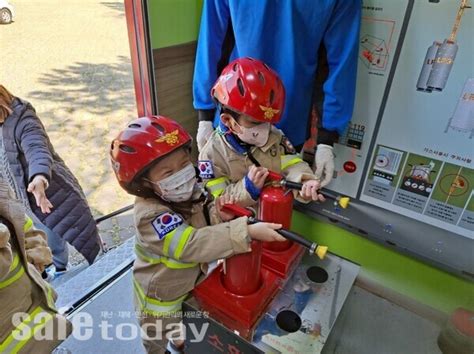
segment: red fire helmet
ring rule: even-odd
[[[249,57],[235,59],[225,67],[211,90],[211,94],[219,103],[228,108],[239,113],[244,114],[260,122],[269,122],[273,124],[277,123],[280,119],[283,112],[285,100],[285,91],[283,83],[276,72],[271,69],[263,62]]]
[[[120,132],[116,139],[111,143],[110,153],[113,170],[121,186],[129,192],[129,186],[136,176],[154,161],[167,155],[183,146],[190,145],[192,138],[182,126],[172,119],[162,116],[150,116],[136,119],[130,122],[124,130]]]

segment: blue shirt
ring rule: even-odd
[[[240,57],[249,56],[262,60],[279,74],[286,88],[286,100],[284,113],[278,126],[295,146],[302,144],[306,138],[312,100],[317,62],[317,53],[321,43],[326,47],[329,69],[329,75],[323,86],[324,95],[322,128],[342,134],[351,118],[354,103],[361,7],[361,0],[204,0],[196,57],[193,86],[194,104],[195,109],[202,110],[214,109],[215,105],[210,95],[210,91],[219,74],[217,70],[218,62],[221,58],[224,39],[230,24],[235,38],[235,45],[231,54],[230,60]]]

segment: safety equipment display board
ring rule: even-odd
[[[335,178],[328,188],[336,192],[444,230],[448,233],[474,239],[474,138],[474,42],[472,38],[474,11],[469,8],[469,1],[389,0],[364,0],[358,62],[356,102],[352,119],[346,133],[335,146],[336,164]]]

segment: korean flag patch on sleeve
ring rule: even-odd
[[[183,219],[179,215],[169,212],[164,212],[156,217],[152,222],[152,225],[160,240],[161,240],[170,232],[175,229],[183,223]]]
[[[201,178],[206,179],[214,178],[215,177],[214,173],[213,166],[212,162],[209,160],[199,160],[198,163],[198,167],[200,175]]]

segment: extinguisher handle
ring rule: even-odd
[[[286,188],[298,190],[301,190],[303,186],[303,184],[301,183],[285,180],[283,180],[283,184]]]
[[[283,176],[279,173],[269,170],[268,173],[267,180],[274,181],[281,181],[283,180]]]
[[[222,211],[232,214],[239,217],[243,216],[252,217],[254,213],[250,210],[235,204],[224,204],[222,207]]]

